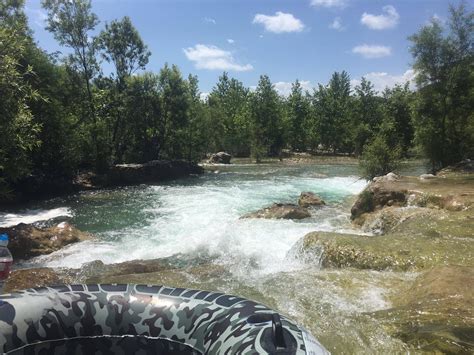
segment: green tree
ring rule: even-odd
[[[283,138],[282,119],[282,112],[280,98],[268,76],[262,74],[257,87],[251,98],[250,112],[251,126],[251,144],[252,154],[257,162],[261,162],[262,157],[266,155],[273,156],[279,155],[284,144]]]
[[[188,84],[189,106],[188,116],[189,116],[186,128],[186,151],[185,156],[188,161],[197,161],[205,155],[207,146],[206,144],[207,136],[205,111],[204,104],[201,99],[201,94],[199,88],[199,82],[197,76],[189,75],[187,80]]]
[[[125,105],[125,111],[124,116],[134,118],[125,121],[127,134],[124,137],[123,143],[124,157],[125,162],[144,162],[158,158],[162,144],[160,144],[160,140],[163,136],[164,125],[162,121],[161,99],[159,89],[159,76],[152,73],[145,73],[141,75],[131,76],[125,80],[127,80],[124,105]]]
[[[0,110],[1,114],[0,125],[0,131],[2,135],[0,142],[0,196],[5,196],[9,193],[12,183],[23,177],[31,171],[31,151],[39,145],[38,134],[40,126],[34,122],[29,103],[39,98],[38,94],[34,91],[28,81],[28,77],[34,74],[31,66],[22,64],[31,40],[28,35],[28,30],[25,16],[23,12],[23,1],[5,0],[0,2]]]
[[[417,74],[418,93],[415,102],[415,140],[429,158],[433,171],[466,158],[471,157],[474,152],[474,132],[472,131],[474,116],[472,108],[474,107],[474,12],[468,10],[466,3],[462,2],[458,7],[450,6],[450,18],[445,29],[440,21],[433,19],[431,23],[423,27],[415,34],[409,38],[412,43],[411,50],[414,60],[414,69]]]
[[[299,151],[306,151],[306,144],[308,140],[307,126],[307,122],[309,114],[309,103],[307,98],[304,94],[300,83],[297,79],[292,85],[292,89],[287,101],[289,126],[289,143],[292,149]]]
[[[186,158],[186,127],[189,122],[189,106],[190,106],[187,81],[183,79],[182,75],[177,66],[170,67],[166,64],[164,68],[160,70],[158,86],[160,95],[161,117],[160,137],[159,154],[163,157],[171,159],[175,158],[180,159]]]
[[[151,53],[141,38],[139,33],[133,25],[129,17],[125,16],[122,20],[115,20],[105,26],[105,30],[102,31],[99,37],[99,45],[102,50],[102,56],[108,62],[113,64],[115,68],[115,77],[119,87],[125,85],[125,79],[140,69],[144,69],[149,60]]]
[[[352,137],[354,151],[356,155],[360,155],[365,144],[372,139],[374,133],[377,132],[378,127],[382,121],[381,102],[381,98],[376,96],[376,92],[372,83],[363,77],[359,85],[357,85],[355,89],[354,108],[352,115],[353,129]]]
[[[382,109],[384,122],[393,126],[393,132],[391,145],[395,145],[394,141],[401,146],[402,154],[406,156],[412,144],[413,136],[413,130],[411,106],[413,101],[413,93],[410,91],[408,82],[404,85],[397,85],[392,88],[388,88],[384,90],[383,95],[384,100]]]
[[[351,97],[350,78],[347,72],[344,71],[340,73],[334,72],[327,86],[320,85],[313,95],[313,102],[314,112],[316,116],[314,120],[320,137],[319,142],[326,148],[334,152],[351,150],[347,147],[352,140],[348,139],[349,131]]]
[[[360,157],[360,165],[362,172],[362,176],[368,180],[370,180],[377,176],[381,176],[393,171],[399,166],[400,152],[398,148],[395,149],[388,144],[387,145],[387,140],[384,134],[379,134],[369,143],[364,146],[363,151]]]
[[[105,26],[98,39],[98,45],[101,50],[103,58],[108,62],[113,64],[115,68],[114,80],[113,85],[109,85],[109,102],[108,106],[112,122],[110,124],[112,130],[111,139],[111,144],[113,148],[113,155],[116,162],[122,161],[125,148],[124,141],[126,133],[124,120],[129,119],[133,119],[133,117],[124,117],[124,112],[125,108],[123,102],[125,101],[124,94],[127,78],[140,69],[144,69],[149,59],[150,53],[140,36],[128,17],[125,17],[121,20],[115,20]]]
[[[249,93],[248,89],[243,86],[242,82],[230,77],[225,71],[219,78],[218,82],[209,95],[208,100],[212,130],[209,137],[213,142],[212,150],[217,151],[226,151],[236,156],[244,156],[249,154],[249,142],[250,136],[248,115],[247,111]]]
[[[108,164],[108,149],[104,144],[105,127],[104,122],[99,122],[99,118],[94,100],[94,90],[92,80],[96,77],[100,70],[97,59],[97,40],[92,34],[99,21],[97,17],[92,11],[91,0],[42,0],[42,6],[47,12],[47,30],[51,32],[60,45],[70,48],[72,52],[67,56],[66,63],[69,68],[72,80],[78,80],[83,84],[78,86],[78,91],[83,97],[84,105],[81,109],[81,123],[89,126],[85,131],[91,134],[92,146],[93,150],[91,153],[98,169],[104,169]],[[86,145],[86,149],[90,149],[90,145]]]

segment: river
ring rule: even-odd
[[[172,286],[197,287],[236,294],[257,300],[289,316],[306,327],[333,353],[366,353],[367,349],[374,353],[406,352],[406,346],[398,339],[391,337],[369,312],[391,307],[385,295],[392,286],[415,277],[415,273],[380,272],[349,269],[327,270],[320,268],[317,262],[306,264],[293,257],[290,249],[307,233],[313,231],[328,231],[359,233],[350,223],[350,207],[355,197],[367,184],[359,178],[356,164],[282,164],[276,163],[257,165],[243,163],[226,166],[214,166],[201,176],[154,185],[147,185],[82,193],[30,205],[31,210],[9,214],[8,218],[13,221],[25,220],[31,221],[54,217],[56,221],[66,218],[81,230],[93,233],[97,236],[96,240],[76,244],[49,255],[36,258],[24,266],[77,267],[94,260],[101,260],[106,264],[141,259],[171,258],[183,268],[181,280]],[[301,191],[311,191],[320,195],[327,203],[326,207],[312,211],[312,217],[301,221],[250,219],[238,219],[243,215],[276,202],[296,203]],[[187,271],[194,260],[204,260],[208,268],[219,267],[222,272],[214,273]],[[161,279],[155,275],[146,283],[160,283]],[[133,279],[123,281],[138,282]]]

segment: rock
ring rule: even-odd
[[[395,181],[399,179],[399,176],[396,174],[392,172],[390,172],[384,176],[380,176],[376,177],[373,178],[373,182],[384,182]]]
[[[170,179],[174,179],[196,174],[200,174],[204,172],[204,169],[195,163],[184,161],[172,161],[156,160],[141,164],[121,164],[113,166],[109,171],[107,175],[107,184],[112,186],[135,185],[133,184],[150,183]]]
[[[462,161],[451,166],[444,168],[436,173],[436,175],[440,176],[444,176],[459,173],[467,173],[469,174],[474,173],[474,160],[470,159],[466,159]]]
[[[42,287],[52,285],[72,283],[72,279],[51,268],[36,268],[32,269],[27,269],[13,270],[6,282],[3,290],[5,293],[14,291],[36,287]]]
[[[57,226],[48,228],[39,228],[26,224],[20,224],[16,226],[7,228],[0,228],[0,234],[7,233],[10,239],[8,247],[10,250],[14,259],[27,259],[38,255],[49,254],[62,248],[67,245],[74,243],[91,239],[93,237],[88,233],[82,232],[64,221]]]
[[[302,256],[303,261],[316,264],[326,268],[344,268],[349,267],[359,269],[408,271],[409,270],[421,270],[437,266],[454,264],[471,266],[474,255],[471,238],[463,238],[462,234],[457,237],[447,237],[434,233],[429,226],[423,225],[420,229],[410,233],[409,223],[406,228],[408,232],[398,230],[398,225],[391,234],[380,236],[373,236],[324,232],[315,232],[307,234],[300,243],[296,244],[290,254],[293,255]]]
[[[173,285],[181,285],[185,287],[192,287],[192,279],[198,277],[208,280],[212,278],[220,279],[229,273],[223,266],[214,264],[208,260],[195,258],[191,261],[183,263],[182,257],[176,263],[177,255],[167,258],[148,260],[136,260],[113,264],[105,264],[99,260],[83,264],[80,269],[74,269],[60,268],[56,269],[48,268],[34,268],[17,270],[13,271],[5,285],[4,292],[10,292],[16,290],[62,284],[113,283],[168,284]]]
[[[225,152],[217,152],[219,153],[212,154],[209,159],[209,163],[214,164],[230,164],[230,163],[232,156],[229,154]]]
[[[396,294],[393,301],[394,307],[384,310],[375,312],[371,315],[380,320],[385,327],[395,336],[399,338],[409,345],[424,353],[466,354],[471,353],[474,348],[474,292],[471,291],[474,284],[474,267],[462,266],[441,266],[428,271],[417,277],[409,288]]]
[[[254,218],[277,219],[302,219],[306,218],[311,217],[310,213],[307,209],[297,205],[289,204],[276,203],[271,206],[245,215],[240,218]]]
[[[362,214],[372,212],[388,205],[391,206],[397,205],[398,206],[404,206],[406,203],[408,194],[408,190],[399,185],[391,184],[385,184],[385,180],[378,180],[378,181],[370,183],[362,193],[358,197],[351,209],[351,219],[354,220],[362,215]]]
[[[424,180],[435,179],[436,177],[436,176],[432,174],[423,174],[422,175],[421,174],[419,178],[420,180]]]
[[[302,207],[318,206],[322,206],[326,203],[317,195],[311,192],[302,192],[298,200],[298,205]]]

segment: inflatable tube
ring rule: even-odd
[[[9,354],[21,353],[48,354],[203,354],[328,354],[324,347],[305,330],[283,316],[261,304],[242,298],[225,294],[198,290],[160,286],[116,284],[92,284],[88,285],[66,285],[37,288],[0,296],[0,351]]]

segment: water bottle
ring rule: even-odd
[[[9,239],[7,234],[5,233],[1,234],[0,235],[0,247],[7,247],[8,245]]]

